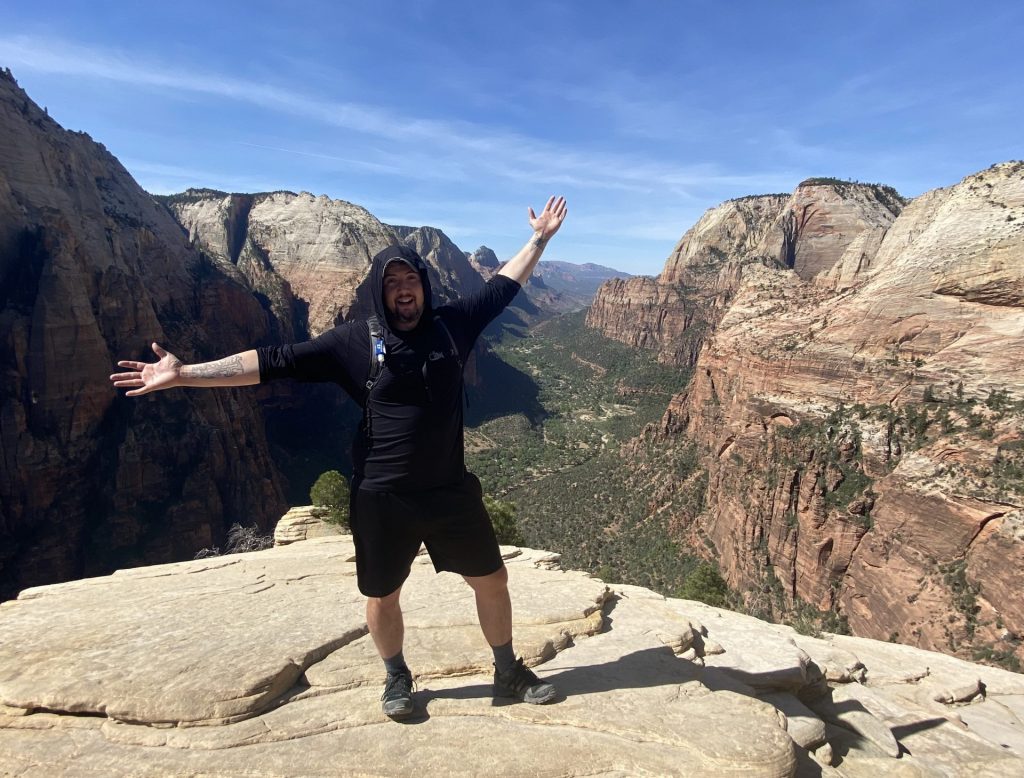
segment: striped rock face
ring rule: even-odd
[[[235,391],[153,403],[125,401],[107,380],[121,358],[155,361],[149,344],[157,341],[185,361],[204,361],[242,350],[268,336],[266,314],[248,289],[212,266],[188,242],[169,212],[142,190],[115,158],[85,134],[65,131],[29,99],[5,70],[0,80],[0,361],[4,377],[0,387],[0,600],[27,586],[108,572],[128,560],[147,564],[184,558],[221,540],[226,516],[246,517],[246,523],[267,526],[285,505],[261,423],[248,423],[261,415],[253,394]]]
[[[682,529],[696,549],[710,539],[730,584],[749,593],[754,607],[785,609],[798,601],[845,614],[853,633],[1013,665],[1023,660],[1024,611],[1019,596],[1024,566],[1024,303],[1024,163],[1004,163],[913,200],[890,223],[862,230],[832,265],[811,278],[749,257],[742,262],[735,286],[703,340],[692,383],[673,400],[648,444],[663,447],[697,440],[708,472],[707,511]],[[752,601],[769,589],[780,594],[775,603]]]

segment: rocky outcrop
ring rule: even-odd
[[[602,287],[588,313],[587,324],[607,336],[633,346],[655,350],[660,361],[692,367],[706,335],[715,329],[739,285],[744,265],[752,263],[793,268],[802,279],[829,274],[828,286],[848,286],[851,279],[866,271],[869,263],[862,255],[873,250],[906,202],[890,187],[812,178],[798,186],[792,195],[763,195],[734,199],[709,210],[679,241],[657,279],[631,279],[624,282],[608,282]]]
[[[757,251],[770,254],[765,237],[772,224],[779,219],[787,203],[787,195],[761,195],[734,199],[708,210],[694,226],[684,234],[670,255],[658,280],[661,284],[678,286],[687,284],[694,269],[720,265],[724,262],[741,258]]]
[[[278,522],[274,531],[273,543],[276,547],[321,537],[337,536],[343,534],[343,529],[341,525],[328,519],[330,509],[319,506],[302,506],[291,508]]]
[[[804,257],[805,275],[817,267],[819,275],[807,282],[795,273],[758,262],[745,263],[730,305],[700,355],[692,384],[672,403],[659,429],[647,433],[655,446],[695,439],[703,451],[709,480],[706,512],[685,530],[699,549],[710,543],[730,583],[747,592],[751,607],[778,612],[777,603],[841,612],[853,633],[1017,665],[1023,658],[1024,615],[1018,597],[1023,546],[1024,472],[1019,451],[1024,447],[1024,313],[1019,294],[1024,273],[1024,163],[1004,163],[916,199],[887,227],[867,227],[843,249],[819,241],[820,257],[840,256],[829,269]]]
[[[366,276],[372,255],[400,239],[394,230],[360,207],[347,202],[307,193],[276,192],[267,194],[228,194],[206,190],[192,190],[162,199],[194,242],[228,273],[236,270],[254,291],[265,297],[280,326],[281,338],[288,341],[316,335],[342,321],[352,307],[358,286]]]
[[[535,706],[491,698],[491,657],[477,625],[472,593],[456,575],[434,574],[426,556],[418,557],[403,593],[406,616],[406,654],[417,677],[416,712],[406,727],[385,720],[380,711],[381,664],[367,633],[349,538],[319,538],[265,551],[118,572],[112,576],[31,590],[0,608],[0,773],[30,776],[75,773],[136,776],[142,764],[148,775],[248,775],[258,763],[261,775],[336,775],[339,771],[380,774],[479,775],[496,771],[493,743],[501,740],[501,774],[824,775],[890,774],[1011,775],[1024,770],[1024,676],[902,646],[840,636],[806,637],[756,619],[559,569],[557,554],[505,546],[520,654],[560,691],[553,704]]]
[[[795,271],[799,277],[806,280],[828,271],[844,256],[850,245],[864,233],[886,229],[900,213],[906,202],[892,187],[846,182],[833,179],[808,179],[800,184],[782,208],[771,227],[754,250],[755,254],[769,256]]]
[[[466,256],[471,265],[485,278],[498,269],[501,263],[494,251],[486,246],[480,246],[477,250],[471,253],[467,252]]]
[[[657,350],[660,358],[679,364],[692,364],[699,350],[703,328],[694,326],[698,310],[697,303],[678,287],[659,283],[655,278],[636,277],[627,280],[613,279],[603,285],[587,312],[586,324],[610,337],[633,347]]]
[[[0,73],[0,245],[0,445],[0,600],[29,585],[107,572],[127,560],[153,563],[186,557],[218,541],[234,521],[263,524],[279,514],[284,502],[251,389],[126,400],[108,384],[119,358],[151,359],[150,341],[159,341],[185,360],[205,360],[261,342],[268,335],[268,320],[247,289],[189,246],[176,223],[104,148],[83,134],[65,131],[29,99],[6,70]]]
[[[668,259],[661,275],[654,279],[640,277],[606,282],[598,292],[588,312],[586,323],[606,336],[635,347],[653,350],[660,361],[685,367],[693,366],[705,337],[714,327],[732,296],[740,276],[741,260],[760,244],[785,200],[782,194],[734,199],[710,210],[683,236]]]

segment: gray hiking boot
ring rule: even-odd
[[[396,720],[405,719],[413,713],[414,707],[412,697],[414,683],[411,672],[407,669],[396,673],[389,673],[386,678],[384,691],[381,697],[383,714]]]
[[[507,673],[502,673],[495,668],[493,687],[494,697],[512,697],[531,704],[542,704],[552,701],[556,695],[556,688],[551,684],[543,681],[525,665],[522,658],[518,658],[514,666]]]

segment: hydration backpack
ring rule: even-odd
[[[364,427],[367,437],[372,440],[372,432],[370,410],[370,394],[379,379],[384,367],[386,353],[383,328],[379,319],[376,315],[372,315],[367,318],[370,342],[370,362],[365,386],[366,390],[366,397],[364,405]],[[460,375],[464,366],[454,339],[449,329],[439,314],[434,314],[433,319],[435,326],[439,325],[446,335],[457,363]],[[430,392],[427,377],[427,364],[425,361],[422,370],[428,397]],[[468,407],[468,397],[464,390],[464,396]]]

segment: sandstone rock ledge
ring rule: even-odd
[[[343,529],[341,525],[327,521],[328,509],[316,506],[301,506],[292,508],[284,514],[275,527],[274,536],[274,546],[280,546],[321,537],[337,536],[348,533],[347,527]]]
[[[562,692],[554,704],[539,707],[491,700],[488,652],[478,632],[470,589],[449,573],[435,576],[425,556],[419,559],[404,593],[408,656],[418,677],[418,716],[404,725],[384,720],[378,706],[382,672],[366,630],[355,582],[351,540],[345,536],[317,538],[264,551],[126,571],[105,577],[33,589],[0,606],[0,774],[13,776],[576,775],[985,775],[1024,775],[1024,677],[907,647],[851,638],[814,639],[751,618],[627,586],[609,586],[584,574],[556,569],[557,556],[528,549],[505,548],[513,588],[518,650]]]

